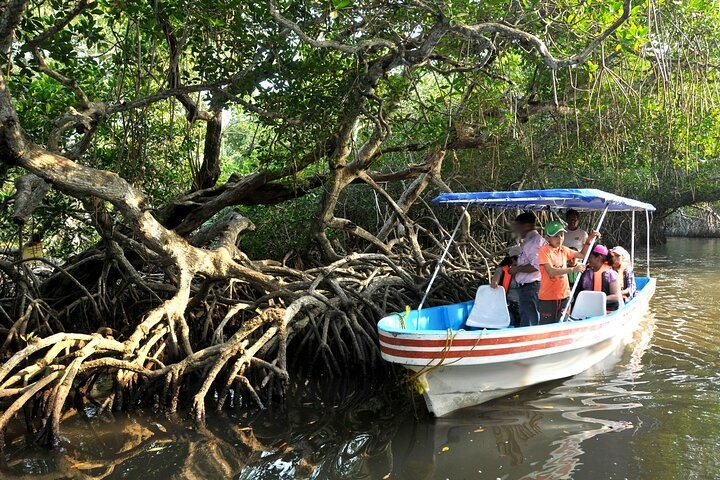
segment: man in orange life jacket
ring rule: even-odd
[[[498,286],[502,286],[506,293],[507,305],[511,320],[510,326],[514,327],[518,327],[520,322],[519,305],[519,297],[518,286],[513,275],[510,272],[510,267],[516,263],[519,254],[521,250],[521,246],[513,246],[508,249],[507,255],[500,263],[496,269],[490,282],[491,288],[498,288]]]
[[[603,291],[606,295],[606,306],[608,311],[613,311],[619,308],[623,301],[618,273],[612,269],[608,262],[609,251],[604,245],[596,245],[590,254],[588,260],[587,269],[582,274],[578,288],[578,291],[588,290],[591,291]]]

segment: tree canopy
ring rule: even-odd
[[[618,0],[609,2],[455,2],[432,5],[421,2],[53,2],[29,3],[15,34],[9,84],[24,131],[37,143],[91,167],[113,171],[147,194],[162,223],[185,235],[228,206],[278,203],[325,188],[325,198],[314,233],[330,256],[324,228],[340,229],[342,222],[334,216],[335,195],[367,173],[379,181],[411,179],[434,166],[433,151],[453,152],[459,159],[451,188],[474,189],[593,185],[657,202],[662,210],[717,198],[718,50],[715,35],[719,14],[705,1],[632,3]],[[46,218],[59,224],[67,218],[68,201],[52,202]]]

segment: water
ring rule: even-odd
[[[695,479],[720,478],[720,387],[718,365],[720,314],[720,240],[673,239],[653,252],[653,273],[658,279],[658,288],[649,313],[635,339],[615,363],[609,363],[571,379],[545,384],[439,420],[428,416],[420,403],[413,404],[402,390],[385,384],[363,389],[350,381],[308,385],[301,395],[289,399],[286,411],[257,415],[229,413],[211,415],[205,428],[197,428],[182,419],[148,414],[137,414],[86,420],[73,417],[64,421],[61,448],[49,451],[32,446],[27,438],[21,436],[8,446],[1,478],[227,478],[250,479],[300,478],[499,479]]]

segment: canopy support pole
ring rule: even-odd
[[[418,308],[418,314],[422,309],[424,304],[434,283],[451,246],[463,220],[464,220],[465,214],[471,202],[468,202],[465,206],[446,246],[437,264],[433,274],[423,296]]]
[[[636,221],[634,209],[631,213],[631,249],[630,253],[631,259],[631,266],[633,273],[634,271],[635,248],[635,232],[636,226],[635,219]]]
[[[566,321],[568,316],[570,312],[570,307],[576,291],[581,279],[582,275],[578,275],[573,284],[567,306],[566,306],[560,319],[561,323]],[[609,204],[607,204],[601,216],[595,229],[595,231],[599,231],[603,223],[609,208]],[[586,266],[590,255],[594,247],[595,242],[595,238],[593,238],[584,257],[583,262]]]
[[[650,278],[650,219],[649,212],[646,208],[645,212],[646,222],[646,228],[647,232],[646,237],[646,274],[647,278]]]

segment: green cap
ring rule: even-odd
[[[562,223],[555,221],[551,221],[544,227],[545,234],[551,237],[555,237],[558,233],[566,231]]]

